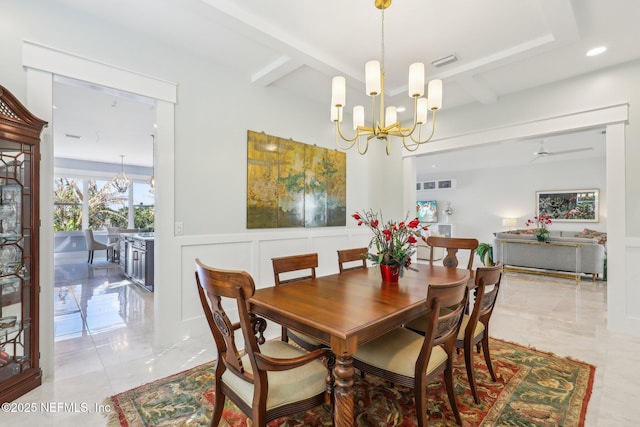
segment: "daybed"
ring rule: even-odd
[[[505,266],[505,270],[518,271],[524,271],[533,273],[575,277],[578,282],[581,274],[590,274],[594,280],[605,271],[605,265],[606,253],[604,243],[606,239],[606,234],[587,229],[583,232],[569,231],[558,231],[552,230],[549,241],[545,243],[537,242],[536,237],[529,231],[502,232],[496,233],[493,243],[494,262],[502,261]]]

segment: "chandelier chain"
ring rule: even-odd
[[[382,37],[381,44],[381,74],[383,74],[384,76],[385,70],[385,46],[384,39],[385,41],[384,22],[384,9],[382,9],[382,16],[381,23],[382,21],[381,36]]]

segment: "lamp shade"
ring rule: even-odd
[[[335,121],[341,122],[342,120],[342,108],[339,108],[335,106],[331,106],[331,121],[333,122],[337,122]]]
[[[425,69],[423,63],[414,63],[410,65],[409,72],[409,97],[421,97],[424,93],[424,83]]]
[[[370,96],[374,96],[381,93],[381,73],[380,62],[375,60],[371,60],[366,63],[365,66],[366,93]]]
[[[502,221],[502,226],[505,227],[515,227],[517,223],[515,218],[503,218]]]
[[[353,127],[355,131],[360,126],[364,126],[364,107],[359,105],[360,106],[355,106],[353,109]]]
[[[346,102],[346,82],[345,77],[341,76],[335,76],[332,80],[332,106],[344,106]]]
[[[385,127],[387,127],[392,125],[397,122],[397,110],[395,106],[390,106],[386,108],[385,113]]]
[[[427,122],[428,110],[428,99],[422,97],[417,99],[417,123],[420,124],[424,124]]]
[[[434,110],[438,110],[442,108],[442,80],[438,79],[434,79],[429,82],[428,87],[428,93],[429,109]]]

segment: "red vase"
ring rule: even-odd
[[[399,266],[395,265],[380,265],[380,269],[383,282],[388,283],[397,283],[399,278]]]

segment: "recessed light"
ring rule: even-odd
[[[402,113],[402,112],[406,111],[406,108],[404,106],[400,106],[396,108],[396,110],[398,113]]]
[[[599,55],[603,53],[607,50],[607,47],[605,46],[598,46],[587,51],[586,56],[588,56],[590,57]]]

